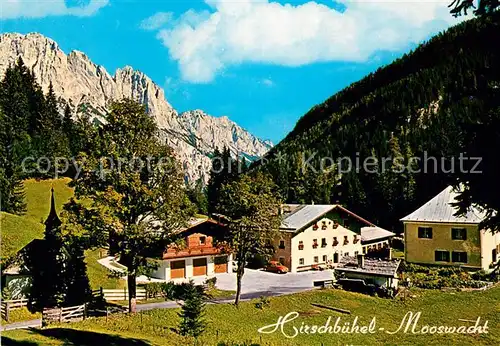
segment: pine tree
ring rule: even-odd
[[[190,281],[188,285],[185,286],[185,297],[181,312],[177,314],[182,318],[179,327],[179,334],[186,336],[192,336],[196,338],[204,332],[206,324],[204,320],[205,297],[204,292],[200,290],[195,286],[193,281]]]
[[[208,204],[207,195],[205,190],[203,186],[203,182],[202,177],[196,181],[194,186],[187,188],[187,193],[188,197],[193,204],[197,207],[197,212],[204,215],[208,214]]]
[[[17,66],[9,66],[0,85],[0,106],[2,113],[0,120],[0,141],[2,166],[0,176],[0,185],[1,201],[0,206],[1,210],[11,213],[20,214],[26,212],[26,205],[24,200],[23,173],[21,163],[23,158],[27,156],[30,144],[30,140],[27,130],[27,118],[29,118],[29,103],[23,87],[23,65],[20,59]]]
[[[208,210],[210,214],[215,212],[215,207],[218,202],[220,190],[223,185],[228,183],[238,176],[238,168],[239,164],[237,160],[232,157],[230,151],[226,146],[221,153],[217,147],[212,158],[212,168],[210,174],[210,178],[207,187]]]
[[[57,98],[53,89],[52,83],[50,83],[48,92],[45,97],[45,102],[43,116],[41,120],[40,137],[40,146],[42,150],[41,155],[48,157],[53,161],[57,157],[66,157],[70,154],[68,137],[63,131],[63,119],[60,115],[57,100]]]
[[[65,297],[65,305],[71,306],[78,305],[88,302],[91,298],[92,294],[89,281],[87,274],[84,252],[84,245],[77,237],[73,237],[67,240],[69,257],[67,261],[67,268],[65,280],[67,289]]]

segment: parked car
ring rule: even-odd
[[[286,273],[289,271],[287,267],[276,261],[270,261],[265,268],[266,271],[278,273],[279,274]]]

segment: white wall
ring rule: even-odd
[[[171,281],[170,272],[170,262],[184,260],[185,262],[185,279],[193,278],[193,260],[201,258],[207,258],[207,277],[215,275],[215,268],[214,257],[218,257],[223,255],[211,256],[204,256],[181,258],[177,258],[173,259],[163,260],[158,270],[151,275],[156,278],[162,279],[166,281]],[[232,272],[232,254],[228,255],[227,272],[230,273]],[[183,281],[181,278],[179,281]]]
[[[340,258],[347,254],[351,256],[362,253],[361,236],[354,232],[340,225],[334,229],[332,220],[326,217],[317,221],[318,229],[314,231],[312,225],[292,238],[291,258],[292,258],[291,272],[297,272],[297,267],[306,266],[310,266],[314,264],[314,257],[318,255],[318,264],[324,263],[323,256],[327,255],[327,261],[333,261],[334,253],[338,253]],[[303,241],[304,249],[299,251],[298,247],[300,241]],[[334,237],[337,237],[339,244],[332,247]],[[313,248],[313,239],[317,239],[318,245],[316,249]],[[322,238],[326,238],[326,247],[321,247]],[[347,236],[349,243],[344,246],[344,236]],[[304,257],[304,265],[299,265],[299,259]],[[323,220],[326,222],[326,230],[322,229]],[[358,238],[358,241],[355,245],[353,241],[356,234]]]
[[[492,250],[497,248],[500,243],[500,233],[493,234],[490,230],[481,230],[480,233],[481,258],[481,267],[485,270],[489,269],[490,264],[495,260],[492,257]],[[500,255],[497,253],[497,261]]]

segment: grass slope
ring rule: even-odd
[[[38,238],[42,238],[44,229],[43,223],[49,212],[50,206],[50,192],[52,187],[54,188],[57,210],[60,212],[64,203],[66,203],[73,194],[73,189],[68,186],[70,179],[59,179],[39,180],[29,179],[24,182],[25,186],[27,209],[26,214],[19,216],[1,212],[0,217],[1,249],[1,253],[2,259],[8,258],[16,253],[32,240]]]
[[[500,286],[496,287],[484,292],[448,292],[414,289],[413,293],[416,297],[405,301],[384,299],[338,290],[313,291],[292,295],[270,298],[270,307],[260,310],[255,307],[255,301],[242,303],[238,308],[228,304],[207,306],[205,319],[208,324],[206,332],[195,344],[202,345],[216,345],[220,342],[225,342],[229,345],[243,344],[268,345],[344,345],[348,344],[361,345],[500,345]],[[89,344],[104,344],[105,339],[109,344],[130,345],[194,345],[194,340],[179,336],[175,331],[179,323],[178,309],[165,309],[145,312],[134,315],[115,315],[108,318],[91,318],[79,323],[53,327],[43,330],[20,331],[3,332],[2,339],[8,344],[51,345],[77,345],[84,340]],[[343,322],[351,321],[358,315],[360,324],[366,324],[375,316],[377,329],[382,327],[390,331],[395,331],[408,311],[416,312],[421,311],[420,327],[426,324],[456,326],[469,323],[458,319],[476,320],[479,315],[482,321],[488,320],[489,333],[480,335],[463,335],[459,334],[443,335],[415,334],[399,332],[393,336],[381,331],[371,334],[299,334],[296,338],[287,339],[279,331],[272,334],[260,334],[256,331],[261,327],[275,323],[279,317],[293,311],[299,312],[300,316],[292,324],[299,328],[303,324],[322,326],[331,315],[333,320],[340,316]],[[313,307],[310,303],[317,303],[351,310],[352,315],[342,315],[335,312]],[[284,330],[290,334],[293,331],[288,324]]]
[[[43,223],[48,215],[50,208],[50,204],[51,188],[54,188],[56,207],[59,214],[62,210],[64,205],[74,194],[73,189],[67,185],[72,181],[68,178],[56,179],[41,180],[29,179],[24,181],[26,196],[27,210],[26,214],[19,216],[6,213],[0,213],[1,255],[2,260],[6,259],[15,254],[32,240],[38,238],[43,238],[44,228]],[[109,271],[97,262],[99,258],[99,250],[90,250],[86,252],[87,271],[92,288],[122,288],[125,284],[123,280],[108,277]]]

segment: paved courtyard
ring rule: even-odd
[[[320,280],[325,280],[332,279],[332,271],[328,270],[322,271],[312,271],[297,273],[278,274],[262,271],[249,269],[245,269],[245,273],[242,282],[242,298],[254,298],[263,295],[276,295],[306,291],[313,288],[313,281]],[[236,273],[225,273],[223,274],[216,274],[217,280],[216,287],[222,290],[236,290]]]

